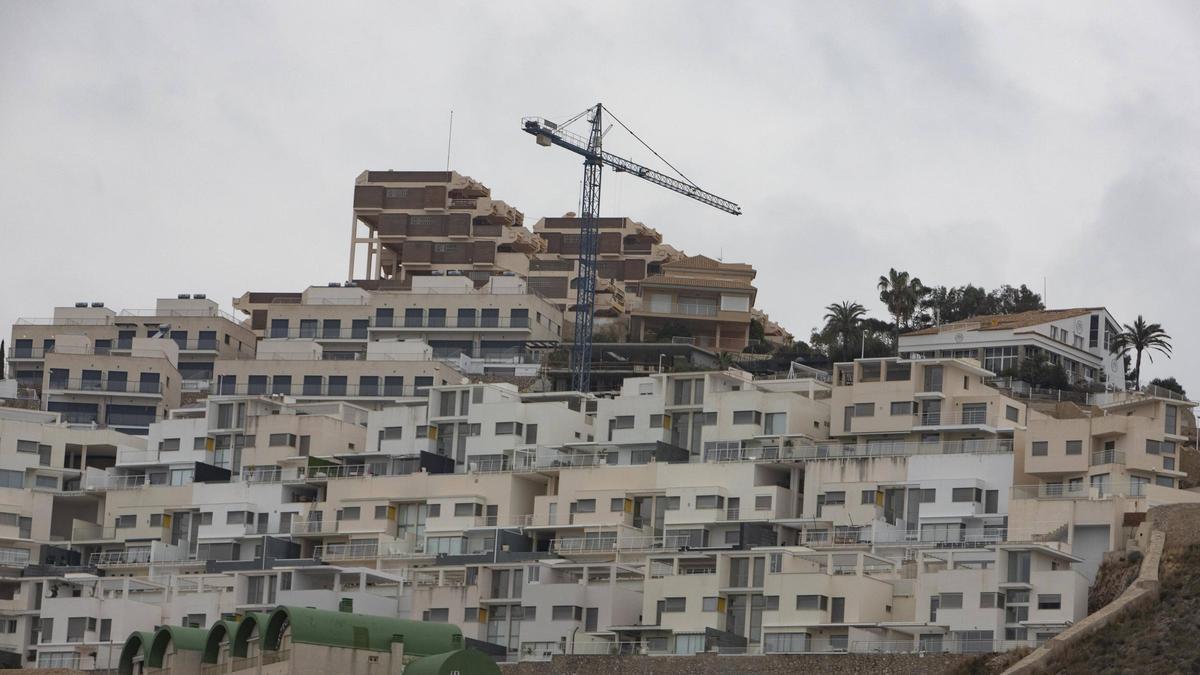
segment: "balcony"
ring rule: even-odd
[[[219,380],[212,393],[216,396],[263,396],[280,395],[301,398],[367,398],[382,397],[389,398],[426,397],[432,384],[426,385],[407,386],[382,383],[378,384],[346,384],[324,380],[320,383],[272,384],[261,383],[233,384]]]
[[[289,533],[293,535],[316,535],[337,534],[339,522],[335,520],[327,521],[321,519],[311,520],[307,520],[293,521],[289,529]]]
[[[636,313],[655,315],[678,315],[703,318],[716,318],[720,312],[719,308],[716,304],[694,303],[646,303]]]
[[[372,319],[370,330],[397,332],[408,330],[452,330],[467,329],[474,330],[483,329],[526,330],[532,326],[529,317],[471,316],[422,317],[405,316],[395,318],[390,321]]]
[[[150,396],[158,397],[162,395],[164,386],[159,382],[131,382],[126,380],[96,379],[71,379],[51,378],[48,383],[48,390],[55,390],[65,393],[80,394]]]
[[[1124,452],[1116,450],[1101,450],[1103,451],[1092,452],[1090,458],[1090,466],[1097,466],[1109,464],[1120,464],[1122,465],[1126,463]]]
[[[792,460],[834,459],[953,454],[992,454],[1013,452],[1013,441],[1009,439],[972,439],[968,440],[926,443],[916,442],[882,442],[859,445],[834,443],[813,445],[807,444],[780,447],[776,445],[746,446],[734,441],[727,445],[717,442],[706,444],[703,455],[705,461],[718,462],[730,462],[745,461],[768,462]]]
[[[913,429],[924,428],[964,427],[980,428],[994,432],[996,425],[995,417],[991,415],[985,410],[965,410],[957,411],[947,410],[935,412],[922,412],[917,417]]]
[[[1011,499],[1064,500],[1106,500],[1115,497],[1145,497],[1150,485],[1142,482],[1086,484],[1080,483],[1046,483],[1035,485],[1013,485],[1010,493]]]
[[[690,535],[674,535],[619,537],[582,537],[555,539],[551,540],[551,551],[562,554],[602,553],[622,551],[626,552],[637,551],[678,550],[690,543]]]

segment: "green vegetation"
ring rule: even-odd
[[[1132,350],[1135,354],[1133,374],[1136,388],[1140,388],[1141,365],[1143,353],[1153,362],[1153,352],[1157,351],[1170,358],[1172,353],[1171,336],[1166,333],[1159,323],[1147,323],[1140,314],[1133,324],[1125,324],[1122,332],[1117,335],[1112,347],[1113,352],[1127,356]]]

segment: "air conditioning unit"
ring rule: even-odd
[[[191,295],[189,294],[184,293],[180,293],[178,294],[177,295],[177,299],[191,299]]]
[[[78,302],[74,303],[74,308],[86,308],[88,307],[88,303],[86,302]]]
[[[206,294],[201,293],[197,293],[192,295],[193,299],[195,299],[202,300],[207,298]]]
[[[104,303],[102,302],[92,302],[90,307],[97,308],[102,308],[104,307]]]
[[[341,286],[340,282],[327,282],[327,287],[335,288],[336,287],[341,287]]]

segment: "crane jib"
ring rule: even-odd
[[[567,121],[568,125],[585,114],[589,114],[590,136],[586,139],[542,118],[531,117],[522,119],[522,130],[535,136],[540,146],[558,145],[584,157],[584,177],[581,197],[579,267],[575,313],[575,329],[571,358],[572,388],[583,393],[590,391],[593,325],[594,321],[598,239],[599,235],[596,220],[599,216],[602,167],[607,165],[616,172],[633,174],[647,181],[734,215],[742,215],[738,205],[699,188],[675,169],[684,180],[677,179],[604,151],[601,146],[602,132],[601,117],[605,108],[599,103]],[[651,148],[645,147],[674,170],[672,165]],[[637,138],[623,123],[617,121]]]

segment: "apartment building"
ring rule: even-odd
[[[1085,561],[1083,566],[1088,580],[1092,580],[1105,552],[1121,546],[1126,514],[1144,512],[1153,505],[1200,502],[1200,493],[1178,489],[1180,479],[1186,476],[1179,466],[1181,444],[1188,440],[1181,427],[1185,413],[1196,405],[1178,394],[1154,386],[1141,391],[1114,391],[1094,396],[1091,405],[1059,404],[1042,413],[1031,412],[1027,440],[1022,446],[1024,477],[1012,490],[1013,523],[1023,528],[1029,521],[1053,525],[1060,539]]]
[[[458,272],[480,286],[490,277],[508,271],[524,276],[528,273],[530,256],[544,249],[544,243],[523,226],[523,213],[502,201],[492,199],[490,189],[479,182],[451,171],[365,171],[357,177],[354,191],[350,257],[346,280],[363,280],[362,286],[385,288],[404,288],[414,277],[440,272]]]
[[[660,274],[664,262],[683,258],[682,254],[662,241],[661,233],[639,222],[623,217],[601,217],[596,220],[599,233],[597,270],[596,325],[598,330],[611,330],[622,336],[628,333],[628,312],[636,298],[640,282],[649,276]],[[529,266],[529,284],[539,293],[559,306],[568,325],[573,326],[575,292],[580,242],[580,219],[572,213],[561,218],[542,218],[533,226],[534,233],[545,242],[545,252],[534,257]]]
[[[756,272],[750,265],[738,263],[724,263],[702,255],[662,263],[662,272],[643,279],[639,285],[639,305],[632,310],[631,334],[638,340],[643,341],[668,332],[675,336],[691,337],[698,346],[723,351],[741,352],[749,343],[749,327],[757,291],[752,284]]]
[[[1062,367],[1070,383],[1122,390],[1126,388],[1122,357],[1111,350],[1114,337],[1120,333],[1119,323],[1104,307],[1030,311],[1016,314],[978,316],[959,322],[930,327],[902,334],[899,341],[899,354],[904,357],[949,358],[972,359],[997,375],[1007,375],[1018,367],[1022,360],[1044,356],[1048,362]]]
[[[158,299],[154,309],[128,309],[117,312],[99,303],[77,303],[72,307],[56,307],[51,318],[21,318],[13,325],[8,356],[10,376],[27,387],[41,387],[47,359],[60,344],[65,348],[69,342],[58,337],[85,336],[93,353],[100,356],[129,356],[135,338],[165,337],[178,345],[177,368],[182,379],[196,387],[212,379],[213,363],[218,359],[253,358],[256,339],[253,333],[234,317],[219,310],[217,303],[200,294],[181,294],[175,298]]]
[[[276,341],[312,341],[321,346],[323,358],[334,360],[360,360],[366,357],[370,343],[403,340],[420,340],[431,346],[433,358],[450,362],[463,371],[481,375],[537,375],[540,351],[558,345],[562,330],[561,310],[529,290],[525,280],[507,273],[491,277],[478,288],[467,277],[452,271],[413,278],[408,290],[367,290],[356,285],[311,287],[300,293],[246,293],[234,300],[234,306],[250,316],[249,324],[269,351]]]

